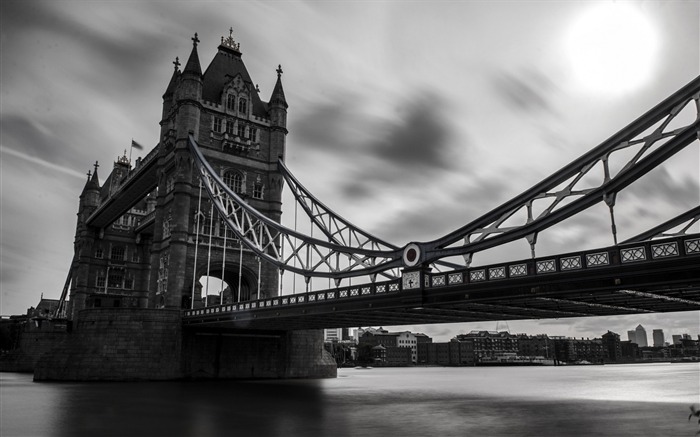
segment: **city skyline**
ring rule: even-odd
[[[698,2],[630,2],[625,12],[647,49],[636,53],[635,69],[615,68],[627,74],[620,79],[581,69],[598,63],[580,42],[586,40],[586,20],[599,9],[586,2],[493,2],[416,2],[407,7],[391,2],[358,3],[177,3],[165,10],[155,2],[130,3],[10,1],[2,5],[2,141],[0,145],[2,172],[2,266],[0,314],[20,314],[38,303],[40,294],[58,299],[70,263],[78,197],[93,163],[99,160],[102,183],[112,163],[135,140],[145,146],[144,155],[157,143],[162,99],[177,55],[183,62],[191,49],[191,36],[198,32],[201,66],[207,66],[221,38],[232,27],[249,71],[265,96],[271,92],[279,63],[289,107],[288,166],[317,197],[355,224],[398,245],[435,238],[458,227],[507,200],[583,154],[698,75],[699,55]],[[700,203],[700,152],[693,146],[671,160],[672,171],[660,168],[619,197],[618,227],[621,241]],[[536,333],[537,329],[577,337],[593,335],[599,325],[621,334],[639,324],[663,329],[666,335],[700,332],[700,312],[509,322],[511,329]],[[612,245],[607,212],[598,208],[542,235],[537,255]],[[456,330],[493,329],[493,322],[403,328],[441,338]],[[501,261],[503,253],[485,253],[477,262]],[[513,258],[528,258],[527,248],[522,244],[513,250]],[[294,213],[286,210],[283,219],[290,220]]]

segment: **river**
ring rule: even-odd
[[[691,436],[699,430],[697,420],[688,422],[690,404],[700,405],[700,363],[661,363],[599,366],[445,368],[440,367],[340,369],[338,378],[325,380],[164,382],[138,383],[33,383],[30,374],[0,373],[0,437],[25,436],[198,436],[264,437],[269,436],[364,436],[399,437],[452,436],[468,437],[487,436]]]

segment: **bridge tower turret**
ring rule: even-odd
[[[196,49],[199,41],[195,33],[193,49],[182,72],[178,72],[179,60],[175,60],[175,69],[163,97],[163,114],[158,165],[158,187],[156,200],[149,293],[149,306],[156,308],[186,308],[219,302],[246,300],[260,296],[272,296],[278,293],[278,273],[275,267],[262,264],[252,252],[241,246],[230,230],[226,231],[221,220],[203,192],[200,202],[199,178],[194,169],[189,149],[189,134],[195,138],[207,160],[231,189],[257,209],[276,221],[281,220],[282,187],[283,179],[277,168],[277,160],[285,154],[287,104],[281,82],[281,68],[269,103],[261,101],[258,88],[254,84],[243,62],[239,44],[232,39],[232,28],[228,38],[222,37],[216,54],[203,74]],[[206,303],[199,279],[206,276],[219,278],[228,285],[227,291],[211,290],[212,298]]]
[[[71,297],[67,311],[70,318],[74,318],[78,311],[84,308],[88,293],[88,287],[90,268],[89,262],[92,257],[93,245],[96,237],[95,230],[87,226],[86,222],[91,213],[100,205],[100,187],[97,169],[99,165],[96,161],[93,174],[88,173],[88,179],[80,195],[74,244],[75,257],[70,268],[73,272],[72,288],[70,293]]]

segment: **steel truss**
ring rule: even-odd
[[[390,245],[353,226],[348,222],[333,214],[311,213],[312,224],[321,229],[323,240],[286,227],[264,215],[249,205],[221,180],[201,152],[194,138],[190,136],[190,148],[195,158],[194,162],[199,171],[202,183],[218,213],[228,228],[250,249],[263,259],[273,264],[282,271],[290,271],[304,276],[307,280],[312,277],[333,278],[337,281],[344,278],[368,275],[374,279],[378,273],[384,272],[391,277],[398,277],[398,271],[390,272],[401,267],[401,249]],[[312,208],[307,204],[303,204],[303,208]]]
[[[450,256],[463,255],[468,265],[472,254],[519,239],[527,239],[533,252],[533,256],[538,233],[600,202],[605,202],[610,208],[613,234],[616,238],[613,210],[616,196],[622,190],[687,146],[697,140],[700,129],[700,80],[699,76],[623,129],[598,146],[536,185],[472,222],[436,240],[418,244],[422,251],[419,262],[423,263]],[[695,120],[684,126],[671,129],[670,125],[684,109],[692,110],[694,104]],[[610,165],[611,156],[622,156],[633,151],[631,158],[616,173]],[[603,169],[597,185],[584,186],[584,176],[587,180],[595,177],[593,169]],[[519,213],[525,217],[521,225],[504,224]],[[535,204],[543,210],[539,214],[533,213]],[[642,238],[652,238],[643,233]]]
[[[698,139],[700,128],[700,76],[601,144],[536,185],[472,222],[436,240],[409,244],[402,249],[373,236],[334,213],[304,188],[280,161],[279,169],[311,223],[311,229],[319,229],[323,239],[292,230],[265,216],[250,206],[224,183],[206,160],[192,135],[189,142],[204,187],[227,227],[249,248],[262,258],[281,269],[303,275],[308,280],[312,277],[334,278],[337,285],[340,279],[368,275],[374,280],[379,273],[397,278],[399,268],[428,266],[444,258],[461,255],[468,265],[474,253],[524,238],[531,246],[533,257],[538,233],[600,202],[605,202],[610,210],[613,234],[616,238],[613,209],[619,192]],[[649,239],[690,220],[686,230],[698,220],[698,207],[635,238]],[[684,126],[671,128],[678,114],[694,105],[695,120]],[[610,163],[611,157],[624,157],[626,153],[633,155],[616,170]],[[517,216],[523,216],[521,223],[511,224]],[[603,170],[597,177],[596,170]]]

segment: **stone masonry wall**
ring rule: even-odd
[[[25,330],[21,335],[18,348],[2,356],[0,360],[0,371],[5,372],[33,372],[37,362],[42,355],[54,348],[67,338],[69,334],[63,329],[61,330]]]
[[[102,381],[151,380],[163,380],[176,379],[182,377],[181,364],[181,323],[179,310],[159,310],[140,308],[94,308],[80,311],[78,322],[67,340],[49,353],[42,356],[36,364],[34,377],[35,381],[50,380]]]
[[[205,332],[185,331],[183,343],[184,371],[185,377],[196,378],[262,379],[267,378],[314,378],[337,377],[337,364],[323,347],[322,331],[315,331],[271,332]]]

